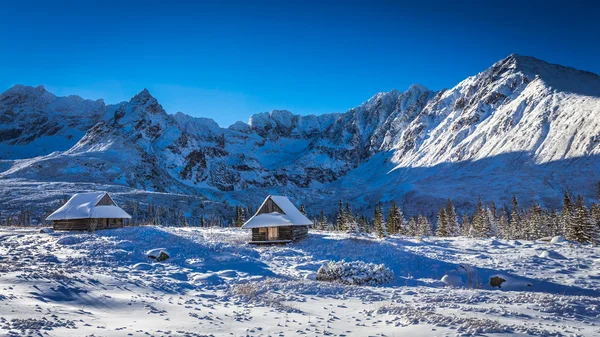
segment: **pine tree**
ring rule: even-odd
[[[600,229],[600,204],[596,203],[593,203],[591,209],[591,215],[592,221],[596,226],[599,231]]]
[[[481,198],[479,198],[476,210],[472,218],[472,226],[477,237],[487,237],[491,236],[492,232],[491,227],[491,220],[487,208],[484,208]]]
[[[382,206],[380,201],[376,206],[374,212],[373,225],[374,223],[374,229],[378,237],[382,238],[388,235],[386,226],[384,222]]]
[[[347,228],[343,205],[343,202],[340,198],[339,205],[338,214],[336,220],[336,228],[337,230],[346,231]]]
[[[518,204],[518,200],[516,196],[517,195],[513,195],[511,217],[509,227],[508,235],[505,239],[521,239],[519,234],[521,230],[520,225],[521,227],[521,220],[519,212]]]
[[[355,217],[350,208],[349,204],[347,202],[346,205],[344,212],[344,217],[346,225],[346,231],[356,233],[360,232],[360,229]]]
[[[567,231],[567,239],[575,241],[582,243],[594,243],[596,239],[596,230],[595,226],[592,221],[589,213],[587,209],[584,204],[582,196],[578,196],[574,209],[575,210],[574,215],[570,224]]]
[[[395,220],[395,210],[396,206],[394,201],[392,203],[388,211],[388,215],[387,226],[388,233],[392,235],[397,233],[397,226]]]
[[[449,236],[458,236],[460,233],[460,229],[458,220],[458,216],[456,212],[455,208],[450,199],[447,200],[446,210],[446,214],[447,226],[449,234]]]
[[[318,228],[318,229],[322,231],[325,230],[327,223],[327,219],[323,210],[321,210],[320,213]]]
[[[462,222],[460,228],[460,235],[465,237],[473,235],[473,231],[471,222],[468,215],[465,212],[462,217]]]
[[[448,227],[448,221],[446,212],[445,208],[441,207],[439,211],[437,217],[437,222],[436,235],[441,237],[445,237],[450,236],[450,233]]]
[[[526,227],[527,232],[526,239],[531,240],[535,240],[546,236],[547,232],[544,221],[543,211],[540,205],[534,202],[532,207],[529,213],[528,225]]]
[[[369,225],[368,221],[364,215],[361,215],[359,219],[359,223],[360,229],[361,232],[365,233],[369,232]]]
[[[207,223],[205,215],[202,215],[200,219],[200,226],[202,227],[206,227],[207,225]]]
[[[419,236],[429,236],[433,235],[433,229],[431,224],[427,218],[423,215],[419,215],[417,219],[418,233]]]
[[[507,218],[506,211],[503,206],[498,212],[499,215],[498,220],[498,233],[499,237],[505,239],[509,239],[510,235],[510,226]]]
[[[553,210],[550,215],[549,218],[549,234],[552,236],[564,235],[563,229],[561,225],[561,217],[557,210]]]
[[[416,217],[411,217],[408,222],[407,227],[407,234],[405,235],[412,236],[417,236],[419,231]]]
[[[572,238],[574,234],[570,231],[575,227],[572,226],[574,214],[574,209],[572,201],[569,193],[565,190],[563,201],[563,208],[561,216],[561,226],[565,235],[566,239]]]

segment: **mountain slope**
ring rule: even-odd
[[[345,198],[358,210],[366,211],[377,201],[399,200],[409,211],[433,208],[449,197],[466,206],[480,197],[506,203],[514,192],[528,203],[535,196],[541,203],[550,204],[566,189],[592,197],[596,190],[590,187],[600,180],[600,77],[594,74],[548,63],[531,57],[511,55],[486,70],[461,82],[453,88],[435,92],[414,84],[405,93],[396,90],[377,94],[363,104],[342,114],[300,116],[281,110],[252,115],[248,123],[238,122],[224,129],[210,119],[193,117],[180,113],[170,116],[146,89],[127,102],[106,107],[103,102],[84,101],[73,97],[57,98],[41,88],[15,87],[0,96],[0,117],[7,121],[0,143],[15,159],[26,136],[12,137],[10,129],[27,129],[32,135],[30,158],[1,163],[0,179],[23,178],[40,181],[80,181],[122,185],[153,191],[211,196],[248,204],[273,191],[292,195],[297,200],[316,207],[334,209],[331,199]],[[48,123],[28,123],[44,116],[61,128],[50,136]],[[59,141],[84,129],[88,132],[72,144]],[[36,144],[49,139],[63,152],[53,152]],[[32,119],[20,118],[18,112],[37,116]],[[62,117],[67,123],[57,123]]]
[[[31,87],[20,85],[15,85],[0,95],[0,159],[12,159],[25,158],[47,154],[54,151],[63,151],[68,149],[72,146],[85,134],[88,129],[110,114],[110,108],[107,108],[102,100],[85,100],[78,96],[58,97],[47,91],[43,86]]]

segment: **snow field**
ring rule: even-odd
[[[600,252],[594,247],[562,242],[558,243],[457,238],[423,238],[419,240],[394,236],[381,240],[370,237],[315,231],[301,242],[276,246],[253,246],[245,244],[250,234],[240,229],[200,228],[132,227],[91,233],[39,233],[39,229],[0,229],[0,335],[94,336],[245,336],[383,336],[515,335],[600,335]],[[382,264],[395,274],[391,283],[381,287],[355,286],[310,280],[326,261],[349,262]],[[146,252],[160,248],[169,252],[170,258],[160,263],[147,257]],[[489,285],[489,277],[500,275],[513,287],[494,288]],[[463,286],[447,286],[441,279],[446,276],[461,280]],[[468,274],[473,280],[469,287]]]

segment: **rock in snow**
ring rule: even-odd
[[[166,260],[170,258],[170,254],[168,252],[165,248],[155,248],[157,249],[153,249],[146,252],[146,256],[151,259],[155,259],[157,262],[161,262]]]

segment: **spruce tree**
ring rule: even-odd
[[[323,231],[324,230],[325,230],[327,223],[327,219],[323,210],[320,211],[319,224],[318,229]]]
[[[446,209],[442,207],[439,211],[437,217],[437,221],[436,236],[445,237],[451,236],[448,227],[448,222],[447,218]]]
[[[463,236],[467,237],[468,236],[472,236],[473,231],[471,222],[467,213],[464,213],[462,217],[462,221],[460,229],[460,235]]]
[[[345,218],[343,205],[343,201],[340,199],[339,203],[339,207],[337,216],[336,221],[336,229],[338,230],[345,231],[346,229],[346,223]]]
[[[476,210],[473,215],[472,220],[472,226],[475,233],[475,236],[480,237],[489,237],[491,234],[491,220],[489,215],[489,211],[484,207],[481,199],[479,197]]]
[[[417,219],[418,233],[419,236],[429,236],[433,235],[433,229],[431,224],[427,218],[423,215],[419,215]]]
[[[565,237],[568,239],[573,237],[573,233],[571,230],[575,227],[572,225],[574,214],[574,207],[569,193],[565,190],[563,201],[563,208],[561,216],[561,226],[563,229],[564,234],[565,232]]]
[[[347,202],[346,205],[344,212],[344,218],[346,225],[346,231],[351,232],[356,232],[354,233],[360,232],[360,229],[355,217],[350,208],[349,204]]]
[[[543,211],[540,205],[534,202],[532,207],[530,211],[529,219],[527,229],[528,235],[527,239],[531,240],[535,240],[543,237],[547,235],[547,231],[545,227],[546,225],[544,219]]]
[[[582,196],[578,196],[576,203],[574,207],[574,215],[570,224],[568,228],[567,235],[568,235],[567,239],[575,241],[582,243],[594,243],[596,238],[596,230],[595,226],[592,222],[590,215],[587,209],[584,204]]]
[[[412,236],[417,236],[419,231],[418,229],[417,218],[415,217],[411,217],[407,225],[407,234],[405,235]]]
[[[447,226],[450,237],[451,236],[456,236],[460,235],[460,229],[458,220],[458,216],[456,212],[455,208],[450,199],[447,200],[446,211]]]
[[[516,196],[517,195],[513,195],[511,217],[509,227],[508,235],[505,239],[521,239],[519,234],[521,231],[521,218],[519,213],[518,200]]]
[[[308,214],[306,212],[305,205],[302,203],[300,206],[300,207],[299,211],[304,215]]]
[[[388,214],[388,218],[387,225],[388,233],[392,235],[398,233],[398,223],[396,205],[394,201],[393,201],[390,207]]]
[[[510,226],[507,218],[506,211],[503,207],[497,212],[499,213],[498,224],[498,233],[499,237],[505,239],[509,239],[510,237]]]
[[[558,212],[557,210],[553,210],[549,216],[549,235],[553,236],[564,235],[563,229],[561,225],[561,216]]]
[[[591,209],[591,215],[592,221],[596,226],[597,230],[600,230],[600,204],[596,203],[593,203]]]
[[[387,229],[385,225],[383,217],[383,213],[380,201],[375,208],[373,222],[375,231],[378,237],[381,238],[387,236]]]

